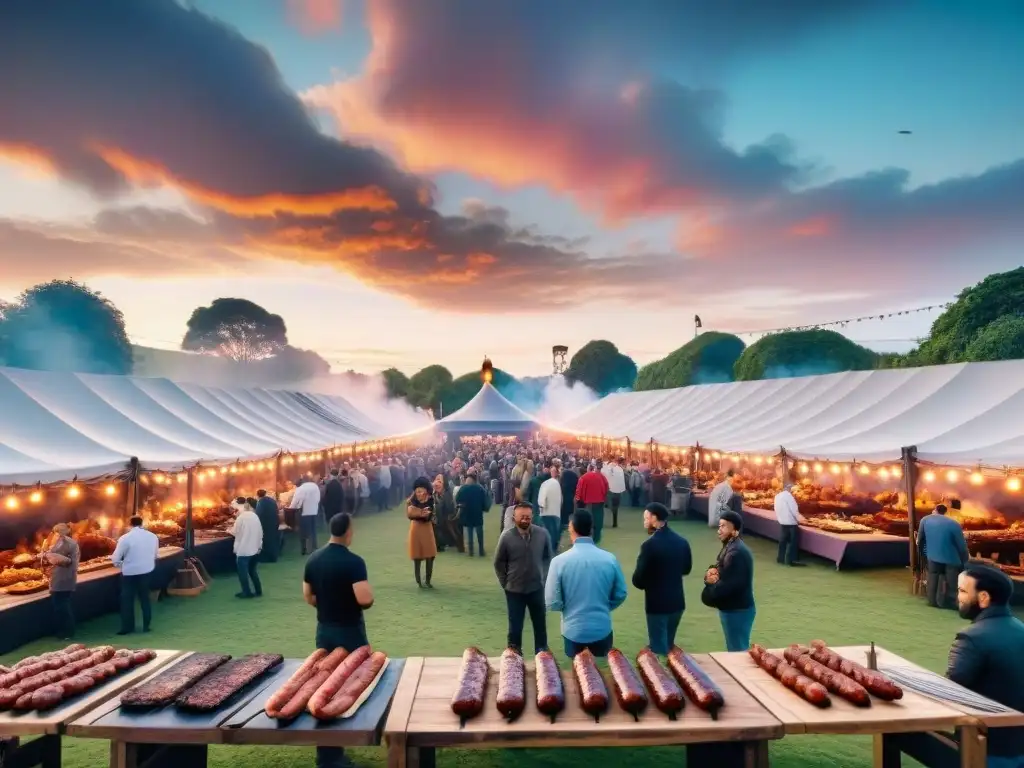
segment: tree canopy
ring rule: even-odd
[[[26,289],[14,304],[4,305],[0,314],[0,356],[6,365],[31,369],[112,374],[131,374],[133,362],[132,348],[126,332],[123,314],[104,296],[73,280],[55,280]]]
[[[218,355],[242,362],[253,362],[269,358],[279,353],[287,344],[287,330],[283,318],[246,299],[232,298],[217,298],[208,306],[195,308],[187,324],[187,330],[181,345],[182,350]]]
[[[579,349],[572,357],[565,373],[566,381],[571,384],[578,382],[583,384],[602,396],[611,392],[625,388],[632,388],[637,375],[637,366],[631,358],[621,353],[614,344],[606,340],[592,340]]]
[[[851,341],[836,331],[816,330],[784,332],[768,335],[746,348],[737,360],[734,367],[735,379],[742,381],[815,375],[853,370],[870,370],[876,366],[876,353]]]
[[[700,384],[729,382],[733,380],[735,363],[745,349],[745,344],[739,337],[726,333],[706,331],[664,358],[644,366],[636,377],[635,390],[648,390],[672,388]]]
[[[412,405],[423,408],[428,408],[437,414],[443,393],[453,383],[453,376],[447,368],[438,364],[425,367],[413,375],[409,380],[408,394],[407,398]]]
[[[410,388],[410,380],[405,374],[397,369],[392,367],[382,372],[382,376],[384,381],[386,396],[390,399],[406,398],[409,394]]]
[[[1024,358],[1024,315],[1003,315],[981,329],[966,348],[964,358],[970,361],[993,361]]]

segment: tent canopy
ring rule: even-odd
[[[775,453],[781,448],[797,457],[874,462],[899,460],[902,447],[917,446],[919,458],[939,464],[962,466],[1024,466],[1024,360],[850,372],[818,376],[691,386],[683,388],[609,395],[569,421],[568,427],[588,434],[643,442],[652,439],[662,444],[680,446],[705,445],[716,450],[746,453]]]
[[[375,423],[342,397],[262,389],[224,389],[159,379],[0,368],[0,484],[27,484],[66,481],[76,476],[95,477],[124,470],[133,456],[147,469],[174,471],[201,461],[220,462],[275,454],[280,451],[301,452],[321,449],[331,445],[386,438],[398,431]]]
[[[525,434],[541,429],[534,418],[513,404],[489,383],[485,383],[474,397],[460,409],[437,422],[436,427],[443,432],[462,435],[473,434]]]

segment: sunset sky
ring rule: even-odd
[[[966,285],[1024,262],[1024,4],[1016,0],[722,0],[87,0],[3,0],[0,17],[0,297],[11,298],[33,282],[72,276],[103,292],[124,311],[130,336],[138,343],[172,349],[193,309],[223,295],[248,298],[285,317],[291,344],[317,350],[341,370],[415,369],[439,361],[458,374],[476,368],[485,352],[503,369],[522,375],[548,372],[551,346],[607,337],[643,365],[692,338],[695,312],[709,329],[747,331],[876,314],[947,301]],[[877,350],[906,350],[937,315],[924,311],[905,319],[853,324],[843,331]]]

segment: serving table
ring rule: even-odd
[[[687,745],[687,765],[739,765],[749,768],[768,767],[768,741],[783,736],[783,725],[728,675],[724,669],[705,654],[694,657],[723,692],[726,703],[715,720],[689,702],[675,722],[651,705],[635,720],[611,700],[607,713],[596,720],[582,711],[574,674],[570,669],[561,669],[567,708],[552,722],[535,708],[536,691],[533,662],[526,662],[525,711],[518,719],[510,723],[497,712],[494,702],[497,686],[497,667],[492,663],[483,713],[460,726],[459,718],[451,712],[450,705],[457,683],[462,658],[408,658],[383,731],[390,768],[434,768],[436,748],[516,748]],[[603,673],[613,700],[610,675]]]
[[[17,749],[5,756],[4,768],[29,768],[36,765],[45,768],[59,768],[61,761],[61,736],[66,732],[69,723],[102,706],[128,688],[184,655],[181,651],[159,650],[155,658],[148,663],[127,671],[108,680],[86,693],[72,698],[45,712],[0,712],[0,738],[22,737],[37,737],[19,745]]]
[[[287,659],[272,672],[258,679],[215,711],[208,713],[181,713],[173,705],[150,710],[122,710],[117,699],[111,700],[68,725],[67,733],[74,736],[110,740],[110,768],[205,768],[209,746],[215,744],[283,746],[371,746],[380,744],[382,725],[405,660],[392,659],[374,690],[353,717],[322,725],[306,713],[288,724],[280,724],[263,713],[267,699],[298,669],[305,659]]]
[[[786,735],[820,734],[841,735],[872,735],[874,739],[874,761],[876,768],[890,768],[894,751],[898,755],[893,739],[896,735],[928,733],[938,731],[955,731],[962,746],[958,764],[964,768],[984,768],[986,751],[980,714],[907,690],[901,700],[888,702],[872,697],[871,707],[858,707],[835,695],[831,696],[832,706],[824,710],[812,705],[759,667],[746,652],[710,654],[732,677],[783,724]],[[832,647],[835,652],[853,661],[866,663],[867,646]],[[876,646],[880,668],[884,662],[891,665],[911,665],[900,657]],[[783,651],[778,649],[771,652],[782,657]]]

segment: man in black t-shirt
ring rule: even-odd
[[[345,512],[332,517],[329,524],[331,537],[328,544],[311,555],[305,563],[303,590],[305,601],[317,610],[316,646],[329,652],[339,647],[352,651],[368,643],[363,613],[373,605],[374,599],[364,560],[349,550],[353,533],[351,516]],[[317,768],[340,768],[351,764],[341,748],[317,747]]]

